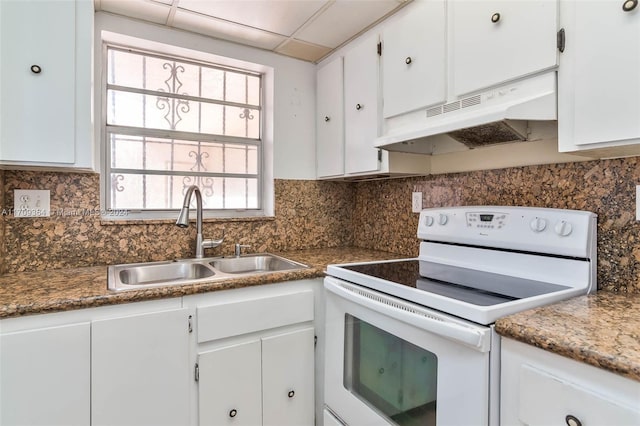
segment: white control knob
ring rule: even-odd
[[[554,229],[556,233],[557,234],[562,237],[570,235],[572,231],[572,227],[571,223],[561,220],[555,225],[555,229]]]
[[[425,216],[424,219],[424,224],[428,227],[432,226],[434,222],[434,218],[431,216]]]
[[[537,233],[544,231],[546,228],[547,223],[546,219],[538,217],[535,217],[530,223],[530,229]]]
[[[438,219],[438,224],[441,225],[446,225],[448,218],[446,214],[439,214]]]

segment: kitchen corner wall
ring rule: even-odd
[[[195,222],[187,229],[178,228],[172,221],[157,221],[147,224],[122,224],[102,222],[99,215],[99,174],[11,171],[4,171],[0,178],[0,196],[5,209],[13,207],[13,189],[49,189],[51,193],[51,218],[18,218],[8,215],[2,217],[2,248],[4,252],[0,260],[4,272],[14,272],[149,261],[193,257],[195,234]],[[225,229],[225,241],[221,247],[207,251],[210,255],[232,254],[234,243],[250,244],[252,252],[277,251],[352,245],[354,187],[348,183],[305,180],[290,180],[276,179],[275,184],[275,218],[260,220],[204,222],[204,235],[208,238],[219,238]]]
[[[411,191],[423,191],[423,207],[474,205],[507,205],[587,210],[598,214],[598,287],[605,290],[640,293],[640,222],[635,221],[635,185],[640,183],[640,157],[631,158],[536,166],[381,181],[362,182],[356,185],[354,244],[358,246],[391,251],[411,256],[418,255],[418,242],[416,235],[418,215],[411,213]]]

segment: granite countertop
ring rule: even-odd
[[[600,291],[592,295],[582,296],[551,305],[522,312],[500,319],[496,323],[496,329],[499,334],[549,351],[567,357],[640,381],[640,294],[623,294]]]
[[[108,305],[163,298],[179,297],[186,295],[295,280],[322,277],[328,264],[390,259],[407,257],[386,252],[347,247],[343,248],[313,249],[275,253],[289,259],[308,265],[308,269],[281,272],[234,278],[227,280],[173,286],[155,287],[138,290],[112,291],[107,289],[107,267],[103,266],[16,273],[0,276],[0,319],[35,314],[57,312]]]

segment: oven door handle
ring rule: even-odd
[[[377,312],[440,336],[463,343],[484,352],[490,351],[490,329],[476,329],[442,319],[438,319],[435,314],[423,313],[414,306],[403,301],[383,294],[370,292],[364,289],[352,290],[329,279],[325,279],[325,288],[338,296]]]

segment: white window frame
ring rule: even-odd
[[[259,180],[260,207],[256,209],[220,210],[204,209],[204,218],[237,219],[256,217],[272,217],[274,213],[273,150],[273,68],[262,65],[220,56],[148,40],[143,40],[125,35],[103,31],[99,43],[101,54],[96,62],[96,72],[101,83],[95,93],[96,97],[95,104],[100,113],[100,122],[96,123],[96,132],[98,136],[101,179],[100,196],[102,219],[117,221],[172,219],[177,218],[178,209],[146,210],[107,210],[108,193],[111,185],[107,162],[109,158],[107,151],[110,147],[106,126],[107,104],[105,96],[107,92],[107,45],[119,48],[129,48],[163,56],[169,56],[189,62],[199,62],[261,74],[262,85],[261,90],[261,120],[258,170]],[[223,140],[227,137],[222,136],[217,140]]]

